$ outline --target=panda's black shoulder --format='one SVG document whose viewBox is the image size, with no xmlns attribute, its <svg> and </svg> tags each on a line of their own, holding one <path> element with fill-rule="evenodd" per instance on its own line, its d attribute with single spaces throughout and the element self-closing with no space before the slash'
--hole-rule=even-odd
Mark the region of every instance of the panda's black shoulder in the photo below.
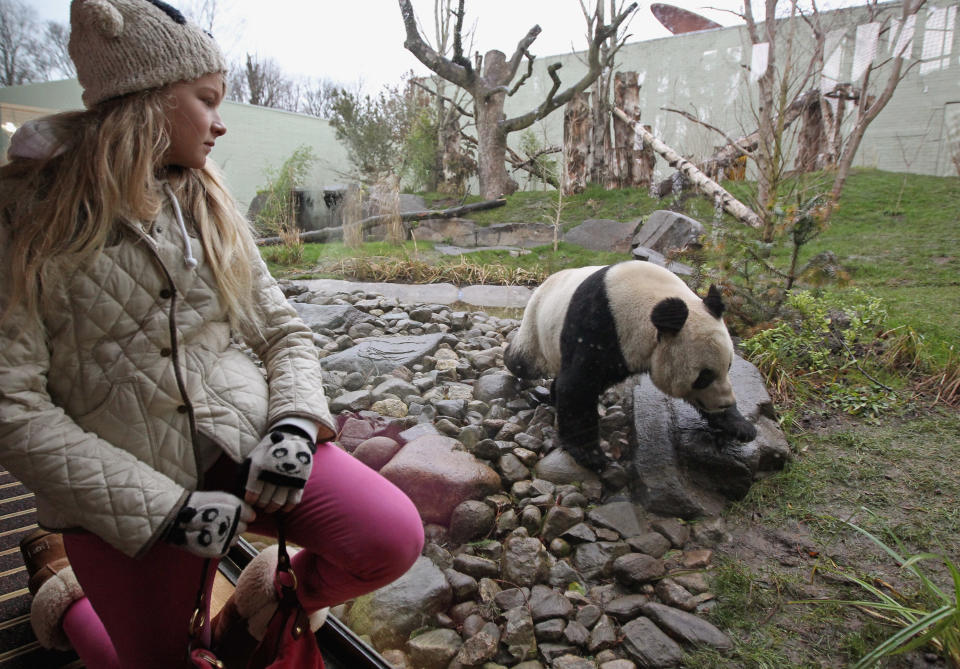
<svg viewBox="0 0 960 669">
<path fill-rule="evenodd" d="M 601 268 L 585 277 L 576 288 L 572 294 L 565 321 L 578 320 L 585 318 L 595 318 L 597 310 L 610 310 L 608 293 L 606 287 L 607 276 L 614 265 L 609 265 Z"/>
</svg>

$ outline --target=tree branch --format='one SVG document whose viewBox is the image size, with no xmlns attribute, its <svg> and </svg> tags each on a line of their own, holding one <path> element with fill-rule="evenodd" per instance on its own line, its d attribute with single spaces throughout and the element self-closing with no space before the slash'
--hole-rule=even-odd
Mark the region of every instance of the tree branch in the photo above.
<svg viewBox="0 0 960 669">
<path fill-rule="evenodd" d="M 532 76 L 535 57 L 526 50 L 525 54 L 528 60 L 528 67 L 526 72 L 517 82 L 511 90 L 507 93 L 508 97 L 514 95 L 525 82 L 528 79 Z"/>
<path fill-rule="evenodd" d="M 475 76 L 475 72 L 461 64 L 454 63 L 438 53 L 423 40 L 419 33 L 414 12 L 409 0 L 398 0 L 406 32 L 404 47 L 409 51 L 422 63 L 431 70 L 452 83 L 466 89 L 471 89 Z"/>
<path fill-rule="evenodd" d="M 595 32 L 591 41 L 588 53 L 589 68 L 587 73 L 577 82 L 558 95 L 554 95 L 560 84 L 559 79 L 555 74 L 556 67 L 550 77 L 554 80 L 554 85 L 546 100 L 534 110 L 522 115 L 501 122 L 502 131 L 507 133 L 526 128 L 567 103 L 573 96 L 589 87 L 601 72 L 603 67 L 600 57 L 600 51 L 605 41 L 611 34 L 615 35 L 618 28 L 637 8 L 637 3 L 633 2 L 613 19 L 609 25 L 599 26 Z"/>
<path fill-rule="evenodd" d="M 435 97 L 447 102 L 463 116 L 472 118 L 474 115 L 460 106 L 454 99 L 445 96 L 421 83 L 414 78 L 410 78 L 410 83 L 424 90 Z"/>
<path fill-rule="evenodd" d="M 462 46 L 462 27 L 465 14 L 464 5 L 464 0 L 459 0 L 458 10 L 452 13 L 456 16 L 453 47 L 454 53 L 452 62 L 463 67 L 466 71 L 468 75 L 472 75 L 472 68 L 469 60 L 464 56 Z"/>
<path fill-rule="evenodd" d="M 518 70 L 524 55 L 528 53 L 529 48 L 536 39 L 542 30 L 539 25 L 534 25 L 518 44 L 516 49 L 509 62 L 508 75 L 506 82 L 512 81 Z"/>
</svg>

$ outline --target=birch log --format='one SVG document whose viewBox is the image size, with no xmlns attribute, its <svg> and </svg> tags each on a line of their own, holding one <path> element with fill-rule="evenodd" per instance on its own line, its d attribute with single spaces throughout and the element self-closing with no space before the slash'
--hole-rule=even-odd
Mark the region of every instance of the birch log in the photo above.
<svg viewBox="0 0 960 669">
<path fill-rule="evenodd" d="M 624 122 L 632 124 L 637 138 L 666 159 L 669 165 L 681 173 L 704 194 L 710 197 L 726 211 L 742 222 L 754 228 L 762 228 L 762 222 L 759 216 L 748 207 L 739 201 L 714 181 L 709 178 L 692 163 L 681 156 L 670 147 L 655 137 L 639 123 L 635 122 L 620 109 L 615 107 L 614 114 Z"/>
</svg>

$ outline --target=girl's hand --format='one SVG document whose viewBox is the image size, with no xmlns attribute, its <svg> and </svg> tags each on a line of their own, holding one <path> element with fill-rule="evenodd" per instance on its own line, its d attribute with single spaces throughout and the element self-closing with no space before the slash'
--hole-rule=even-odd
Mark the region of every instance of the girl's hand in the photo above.
<svg viewBox="0 0 960 669">
<path fill-rule="evenodd" d="M 256 517 L 254 510 L 247 504 L 235 496 L 221 491 L 196 491 L 191 494 L 179 512 L 172 526 L 165 537 L 168 542 L 205 558 L 217 558 L 223 556 Z"/>
<path fill-rule="evenodd" d="M 290 511 L 300 502 L 313 465 L 313 457 L 316 447 L 302 430 L 288 425 L 283 425 L 271 431 L 254 449 L 247 460 L 248 470 L 245 487 L 245 501 L 270 513 L 279 510 Z"/>
</svg>

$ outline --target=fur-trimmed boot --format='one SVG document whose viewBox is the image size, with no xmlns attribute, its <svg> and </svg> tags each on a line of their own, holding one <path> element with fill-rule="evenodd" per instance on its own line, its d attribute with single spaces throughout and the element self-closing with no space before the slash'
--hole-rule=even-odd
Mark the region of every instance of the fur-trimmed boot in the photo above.
<svg viewBox="0 0 960 669">
<path fill-rule="evenodd" d="M 20 549 L 29 577 L 28 589 L 33 596 L 31 607 L 31 625 L 39 643 L 47 649 L 69 650 L 71 645 L 61 625 L 64 614 L 74 602 L 85 596 L 69 564 L 60 534 L 51 533 L 42 529 L 38 529 L 20 541 Z"/>
<path fill-rule="evenodd" d="M 241 573 L 233 593 L 212 622 L 213 647 L 218 657 L 228 668 L 245 667 L 253 652 L 266 633 L 267 628 L 277 609 L 279 601 L 274 582 L 277 564 L 278 548 L 275 544 L 260 552 Z M 325 608 L 310 614 L 310 627 L 314 632 L 324 624 L 329 610 Z M 291 557 L 299 550 L 287 547 Z"/>
</svg>

